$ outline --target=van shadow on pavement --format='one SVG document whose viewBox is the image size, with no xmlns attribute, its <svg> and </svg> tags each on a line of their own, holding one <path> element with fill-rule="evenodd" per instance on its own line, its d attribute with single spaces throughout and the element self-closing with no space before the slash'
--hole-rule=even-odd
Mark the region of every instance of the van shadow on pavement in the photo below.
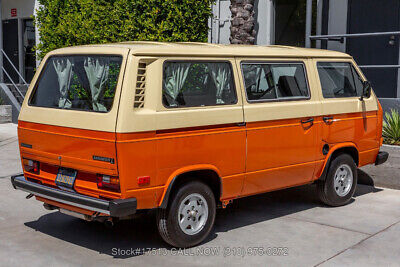
<svg viewBox="0 0 400 267">
<path fill-rule="evenodd" d="M 113 228 L 108 228 L 103 224 L 95 222 L 88 222 L 65 215 L 58 212 L 54 212 L 41 216 L 38 220 L 24 223 L 25 225 L 44 234 L 60 239 L 67 242 L 118 258 L 128 258 L 161 248 L 171 249 L 159 236 L 155 221 L 155 213 L 152 211 L 147 214 L 139 215 L 134 220 L 118 222 Z M 218 209 L 214 230 L 204 244 L 217 237 L 219 232 L 225 232 L 257 223 L 270 220 L 313 208 L 323 206 L 317 198 L 314 185 L 307 185 L 263 194 L 236 200 L 225 209 Z M 365 194 L 377 192 L 383 190 L 373 187 L 372 180 L 365 172 L 359 171 L 360 182 L 371 186 L 358 187 L 354 198 Z M 138 250 L 134 255 L 116 255 L 116 249 L 126 250 Z"/>
</svg>

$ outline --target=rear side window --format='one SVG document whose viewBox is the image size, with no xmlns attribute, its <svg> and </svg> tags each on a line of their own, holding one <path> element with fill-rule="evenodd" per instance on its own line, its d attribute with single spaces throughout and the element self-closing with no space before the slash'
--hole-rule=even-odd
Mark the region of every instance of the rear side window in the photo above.
<svg viewBox="0 0 400 267">
<path fill-rule="evenodd" d="M 354 68 L 351 63 L 345 62 L 318 62 L 317 66 L 324 98 L 335 98 L 354 97 L 361 96 L 363 87 L 361 78 L 358 74 Z"/>
<path fill-rule="evenodd" d="M 263 101 L 285 99 L 294 99 L 298 98 L 301 99 L 308 98 L 310 95 L 305 76 L 304 65 L 300 63 L 242 63 L 242 70 L 244 78 L 244 82 L 248 101 Z"/>
<path fill-rule="evenodd" d="M 237 99 L 231 64 L 227 62 L 202 62 L 179 61 L 175 62 L 171 61 L 164 62 L 163 83 L 163 103 L 166 108 L 185 107 L 191 107 L 212 106 L 233 104 L 237 103 Z"/>
<path fill-rule="evenodd" d="M 33 106 L 71 110 L 78 110 L 98 112 L 107 112 L 111 109 L 114 97 L 119 75 L 122 60 L 122 56 L 84 55 L 79 55 L 75 56 L 53 56 L 48 59 L 39 79 L 29 104 Z"/>
</svg>

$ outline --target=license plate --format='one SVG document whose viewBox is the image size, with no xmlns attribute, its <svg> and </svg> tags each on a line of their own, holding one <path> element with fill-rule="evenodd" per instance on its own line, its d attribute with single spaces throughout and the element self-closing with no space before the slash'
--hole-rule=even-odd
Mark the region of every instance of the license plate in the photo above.
<svg viewBox="0 0 400 267">
<path fill-rule="evenodd" d="M 77 171 L 72 169 L 62 168 L 61 167 L 58 171 L 58 173 L 55 180 L 56 185 L 63 188 L 71 189 L 73 188 L 77 173 Z"/>
</svg>

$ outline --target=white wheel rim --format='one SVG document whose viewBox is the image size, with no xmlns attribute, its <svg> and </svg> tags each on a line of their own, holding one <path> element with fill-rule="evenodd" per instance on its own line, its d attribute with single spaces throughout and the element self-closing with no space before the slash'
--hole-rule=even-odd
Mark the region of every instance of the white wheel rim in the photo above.
<svg viewBox="0 0 400 267">
<path fill-rule="evenodd" d="M 353 174 L 350 166 L 346 164 L 341 164 L 337 170 L 336 170 L 334 178 L 334 188 L 337 195 L 341 197 L 346 196 L 350 191 L 352 187 L 353 183 Z"/>
<path fill-rule="evenodd" d="M 187 196 L 180 204 L 178 212 L 178 222 L 181 229 L 185 234 L 192 235 L 199 233 L 204 227 L 207 221 L 208 215 L 208 205 L 205 199 L 201 194 L 194 193 Z"/>
</svg>

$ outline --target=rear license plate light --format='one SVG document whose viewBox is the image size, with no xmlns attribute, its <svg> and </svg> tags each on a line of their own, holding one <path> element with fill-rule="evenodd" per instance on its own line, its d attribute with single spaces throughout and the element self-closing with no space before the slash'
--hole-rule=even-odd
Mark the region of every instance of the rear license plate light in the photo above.
<svg viewBox="0 0 400 267">
<path fill-rule="evenodd" d="M 28 172 L 36 174 L 38 174 L 40 169 L 38 161 L 31 160 L 29 159 L 25 159 L 24 157 L 23 162 L 23 166 L 25 171 Z"/>
</svg>

